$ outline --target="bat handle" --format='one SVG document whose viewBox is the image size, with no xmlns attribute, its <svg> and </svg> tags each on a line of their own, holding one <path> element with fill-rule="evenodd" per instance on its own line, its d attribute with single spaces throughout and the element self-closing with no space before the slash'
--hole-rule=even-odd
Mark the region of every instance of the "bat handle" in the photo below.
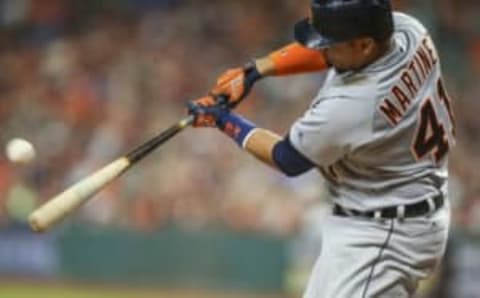
<svg viewBox="0 0 480 298">
<path fill-rule="evenodd" d="M 138 162 L 159 146 L 167 141 L 176 135 L 181 131 L 192 124 L 195 118 L 195 115 L 189 115 L 176 123 L 156 136 L 127 154 L 125 155 L 131 164 Z"/>
<path fill-rule="evenodd" d="M 180 121 L 183 122 L 183 127 L 186 127 L 191 125 L 191 123 L 192 125 L 195 119 L 195 116 L 193 115 L 188 115 L 187 117 Z"/>
</svg>

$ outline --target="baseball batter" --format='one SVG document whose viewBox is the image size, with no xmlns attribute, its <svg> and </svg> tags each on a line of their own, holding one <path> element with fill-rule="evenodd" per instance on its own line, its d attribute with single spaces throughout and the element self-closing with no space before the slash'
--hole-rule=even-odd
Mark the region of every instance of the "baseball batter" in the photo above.
<svg viewBox="0 0 480 298">
<path fill-rule="evenodd" d="M 313 169 L 320 170 L 327 181 L 333 203 L 331 215 L 324 221 L 321 252 L 315 265 L 304 294 L 304 298 L 412 297 L 420 280 L 425 278 L 436 268 L 444 253 L 449 224 L 449 210 L 447 198 L 447 156 L 454 143 L 454 120 L 449 97 L 443 82 L 438 54 L 426 28 L 412 16 L 392 11 L 388 0 L 314 0 L 311 4 L 311 17 L 298 23 L 294 29 L 297 42 L 241 68 L 233 69 L 222 75 L 212 90 L 211 95 L 189 103 L 189 112 L 195 116 L 195 126 L 217 126 L 255 157 L 290 176 L 299 175 Z M 303 116 L 294 123 L 285 137 L 281 137 L 252 123 L 230 110 L 246 96 L 256 80 L 262 77 L 323 70 L 328 72 L 326 81 Z"/>
</svg>

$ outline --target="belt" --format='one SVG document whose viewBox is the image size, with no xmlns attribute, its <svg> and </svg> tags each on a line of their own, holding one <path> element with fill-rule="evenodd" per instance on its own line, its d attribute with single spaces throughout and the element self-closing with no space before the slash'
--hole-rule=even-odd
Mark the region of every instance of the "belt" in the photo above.
<svg viewBox="0 0 480 298">
<path fill-rule="evenodd" d="M 350 216 L 372 218 L 381 219 L 385 219 L 404 218 L 415 217 L 431 213 L 441 208 L 444 204 L 444 200 L 443 195 L 438 195 L 436 196 L 417 203 L 383 208 L 371 211 L 360 211 L 352 209 L 347 209 L 337 204 L 334 205 L 333 214 L 340 216 Z"/>
</svg>

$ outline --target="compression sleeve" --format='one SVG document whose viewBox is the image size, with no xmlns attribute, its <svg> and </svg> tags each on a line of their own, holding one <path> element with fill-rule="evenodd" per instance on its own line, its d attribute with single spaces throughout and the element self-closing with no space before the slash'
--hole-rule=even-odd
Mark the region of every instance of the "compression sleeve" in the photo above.
<svg viewBox="0 0 480 298">
<path fill-rule="evenodd" d="M 285 139 L 279 142 L 274 146 L 272 154 L 273 159 L 278 168 L 285 174 L 290 177 L 297 176 L 306 172 L 313 168 L 314 164 L 308 159 L 300 153 L 292 146 L 288 137 L 285 138 Z"/>
<path fill-rule="evenodd" d="M 268 55 L 269 60 L 273 63 L 273 73 L 270 75 L 279 76 L 327 70 L 329 66 L 322 51 L 307 48 L 302 46 L 298 43 L 292 43 L 280 49 L 275 51 Z"/>
</svg>

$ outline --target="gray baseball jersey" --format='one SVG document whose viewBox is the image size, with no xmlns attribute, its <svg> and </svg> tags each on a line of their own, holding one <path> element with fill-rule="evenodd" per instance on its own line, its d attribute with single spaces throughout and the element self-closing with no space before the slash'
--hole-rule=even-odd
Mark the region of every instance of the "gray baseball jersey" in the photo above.
<svg viewBox="0 0 480 298">
<path fill-rule="evenodd" d="M 403 13 L 394 13 L 395 29 L 392 49 L 388 54 L 362 70 L 339 73 L 333 69 L 329 71 L 325 83 L 305 114 L 293 124 L 289 136 L 294 147 L 318 166 L 326 179 L 334 201 L 344 207 L 360 210 L 369 210 L 394 205 L 414 203 L 441 192 L 446 193 L 447 168 L 446 155 L 454 143 L 454 124 L 449 99 L 443 84 L 439 60 L 436 50 L 425 28 L 415 19 Z"/>
</svg>

